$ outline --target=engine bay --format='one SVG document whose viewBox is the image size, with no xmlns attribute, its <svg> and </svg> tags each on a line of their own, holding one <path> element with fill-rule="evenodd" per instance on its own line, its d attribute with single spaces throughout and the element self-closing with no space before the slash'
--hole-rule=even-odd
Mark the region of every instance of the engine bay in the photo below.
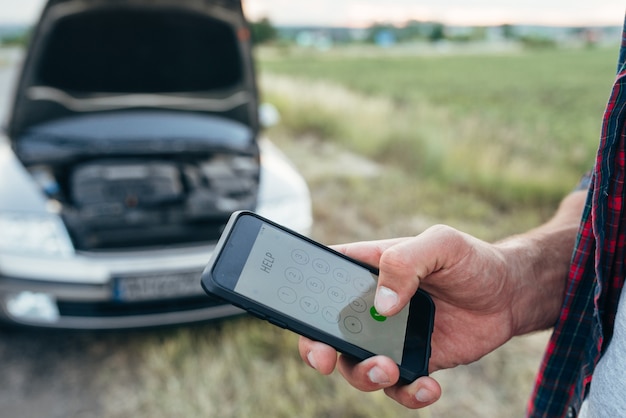
<svg viewBox="0 0 626 418">
<path fill-rule="evenodd" d="M 230 213 L 239 209 L 253 209 L 255 205 L 258 179 L 258 163 L 253 157 L 224 155 L 213 155 L 202 158 L 181 158 L 177 160 L 156 159 L 98 159 L 69 166 L 58 167 L 41 165 L 29 167 L 30 172 L 38 185 L 53 206 L 59 209 L 77 250 L 109 249 L 212 241 L 217 239 Z"/>
</svg>

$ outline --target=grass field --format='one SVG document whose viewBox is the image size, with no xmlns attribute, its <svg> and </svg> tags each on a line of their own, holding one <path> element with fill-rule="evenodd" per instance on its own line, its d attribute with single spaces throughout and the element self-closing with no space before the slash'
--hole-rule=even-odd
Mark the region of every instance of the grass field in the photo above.
<svg viewBox="0 0 626 418">
<path fill-rule="evenodd" d="M 591 165 L 598 137 L 601 117 L 611 83 L 615 65 L 615 51 L 606 49 L 560 50 L 492 55 L 380 55 L 348 56 L 339 52 L 306 56 L 287 52 L 261 55 L 261 73 L 278 74 L 299 80 L 303 90 L 279 88 L 269 80 L 264 87 L 267 99 L 279 105 L 287 128 L 297 134 L 308 133 L 346 146 L 379 162 L 399 165 L 408 173 L 428 178 L 450 190 L 467 190 L 503 207 L 553 205 Z"/>
</svg>

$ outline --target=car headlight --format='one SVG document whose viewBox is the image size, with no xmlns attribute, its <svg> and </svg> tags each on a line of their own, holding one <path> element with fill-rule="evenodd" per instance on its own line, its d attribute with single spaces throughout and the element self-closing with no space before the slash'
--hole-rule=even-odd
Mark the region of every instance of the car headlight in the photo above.
<svg viewBox="0 0 626 418">
<path fill-rule="evenodd" d="M 10 213 L 0 213 L 0 252 L 21 255 L 33 255 L 54 257 L 63 256 L 68 256 L 73 253 L 73 246 L 66 229 L 62 222 L 58 217 L 51 215 L 45 215 Z"/>
</svg>

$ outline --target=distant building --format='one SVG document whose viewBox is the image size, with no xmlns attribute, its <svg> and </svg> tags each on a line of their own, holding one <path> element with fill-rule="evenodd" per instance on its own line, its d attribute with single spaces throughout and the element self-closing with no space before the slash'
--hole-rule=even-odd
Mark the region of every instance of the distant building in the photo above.
<svg viewBox="0 0 626 418">
<path fill-rule="evenodd" d="M 621 38 L 621 26 L 575 27 L 567 27 L 536 25 L 514 25 L 510 24 L 489 26 L 445 26 L 436 22 L 426 22 L 408 21 L 406 26 L 398 27 L 392 25 L 380 24 L 367 28 L 334 27 L 314 26 L 276 26 L 280 39 L 294 42 L 299 46 L 326 50 L 337 44 L 368 41 L 385 48 L 405 42 L 411 42 L 427 40 L 443 40 L 495 44 L 514 44 L 526 40 L 532 40 L 558 46 L 577 47 L 588 45 L 611 45 L 619 42 Z M 434 34 L 439 34 L 439 29 L 441 38 L 434 39 Z"/>
<path fill-rule="evenodd" d="M 384 48 L 392 46 L 396 44 L 397 40 L 395 34 L 390 30 L 381 30 L 375 34 L 374 39 L 375 44 L 379 46 Z"/>
<path fill-rule="evenodd" d="M 333 40 L 329 34 L 322 30 L 318 30 L 314 31 L 310 30 L 303 30 L 297 34 L 295 40 L 297 45 L 303 47 L 316 48 L 314 49 L 325 50 L 330 49 L 333 45 Z"/>
</svg>

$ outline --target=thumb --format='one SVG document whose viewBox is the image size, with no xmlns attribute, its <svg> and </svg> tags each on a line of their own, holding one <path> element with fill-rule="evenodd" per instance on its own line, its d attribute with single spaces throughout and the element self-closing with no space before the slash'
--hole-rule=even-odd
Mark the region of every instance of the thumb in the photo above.
<svg viewBox="0 0 626 418">
<path fill-rule="evenodd" d="M 462 241 L 458 232 L 452 228 L 444 226 L 433 226 L 417 236 L 398 241 L 384 250 L 380 256 L 379 265 L 379 277 L 375 303 L 376 310 L 382 315 L 389 316 L 396 314 L 410 301 L 424 278 L 454 262 L 459 255 L 460 249 L 459 245 Z"/>
<path fill-rule="evenodd" d="M 411 251 L 411 244 L 406 242 L 413 241 L 415 237 L 406 237 L 384 240 L 360 242 L 333 246 L 332 248 L 350 257 L 380 269 L 377 292 L 375 300 L 375 307 L 378 312 L 387 315 L 397 312 L 408 302 L 417 289 L 418 283 L 411 284 L 410 281 L 415 278 L 410 266 L 411 255 L 406 253 Z M 403 287 L 403 283 L 410 283 L 409 287 Z M 402 293 L 400 298 L 397 293 L 400 289 Z M 403 301 L 398 307 L 399 301 Z"/>
<path fill-rule="evenodd" d="M 374 302 L 375 309 L 382 315 L 388 316 L 396 314 L 408 303 L 419 287 L 419 277 L 416 271 L 415 260 L 413 256 L 416 238 L 410 238 L 386 249 L 381 255 L 379 263 L 379 275 L 377 289 Z"/>
</svg>

